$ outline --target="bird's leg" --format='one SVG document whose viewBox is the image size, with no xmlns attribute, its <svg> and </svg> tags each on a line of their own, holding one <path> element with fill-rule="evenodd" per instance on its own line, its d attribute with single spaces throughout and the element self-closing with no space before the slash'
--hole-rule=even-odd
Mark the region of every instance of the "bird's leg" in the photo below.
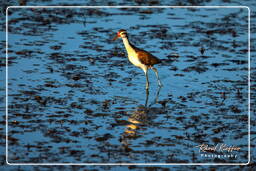
<svg viewBox="0 0 256 171">
<path fill-rule="evenodd" d="M 145 107 L 147 107 L 148 103 L 148 99 L 149 91 L 150 90 L 146 89 L 146 94 Z"/>
<path fill-rule="evenodd" d="M 144 74 L 145 72 L 146 80 L 146 90 L 150 89 L 149 88 L 149 84 L 148 75 L 148 68 L 146 66 L 144 69 L 143 67 Z"/>
<path fill-rule="evenodd" d="M 158 99 L 160 92 L 160 91 L 162 87 L 158 87 L 157 93 L 156 94 L 155 101 L 150 104 L 149 107 L 151 107 L 153 105 L 158 103 Z"/>
<path fill-rule="evenodd" d="M 149 84 L 148 75 L 148 69 L 146 72 L 146 90 L 150 89 L 149 88 Z"/>
<path fill-rule="evenodd" d="M 156 68 L 152 67 L 152 69 L 155 73 L 158 80 L 158 84 L 161 88 L 163 86 L 159 78 L 158 72 Z"/>
<path fill-rule="evenodd" d="M 160 92 L 160 91 L 162 87 L 160 86 L 157 91 L 156 97 L 155 100 L 156 105 L 158 103 L 158 99 Z"/>
</svg>

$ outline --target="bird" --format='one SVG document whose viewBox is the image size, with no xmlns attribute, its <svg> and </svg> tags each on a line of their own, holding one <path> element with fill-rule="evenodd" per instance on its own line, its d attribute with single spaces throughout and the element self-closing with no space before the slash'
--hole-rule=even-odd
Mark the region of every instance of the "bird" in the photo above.
<svg viewBox="0 0 256 171">
<path fill-rule="evenodd" d="M 156 64 L 162 63 L 160 62 L 162 61 L 150 53 L 144 50 L 140 49 L 136 47 L 131 43 L 130 42 L 128 38 L 128 34 L 126 30 L 124 29 L 122 29 L 118 31 L 116 36 L 113 39 L 113 41 L 119 38 L 122 38 L 123 42 L 124 45 L 127 52 L 129 61 L 134 65 L 137 67 L 141 68 L 143 70 L 146 77 L 146 89 L 148 92 L 149 87 L 148 70 L 151 69 L 154 71 L 157 78 L 159 87 L 162 87 L 163 85 L 160 80 L 157 69 L 153 66 Z"/>
</svg>

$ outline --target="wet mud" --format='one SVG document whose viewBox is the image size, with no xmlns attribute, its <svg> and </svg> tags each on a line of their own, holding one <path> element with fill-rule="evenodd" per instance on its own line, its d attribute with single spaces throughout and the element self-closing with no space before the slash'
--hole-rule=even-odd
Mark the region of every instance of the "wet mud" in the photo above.
<svg viewBox="0 0 256 171">
<path fill-rule="evenodd" d="M 8 24 L 9 39 L 8 50 L 8 130 L 9 162 L 18 163 L 60 163 L 64 162 L 83 163 L 208 163 L 247 163 L 248 115 L 248 71 L 247 12 L 246 8 L 214 9 L 181 9 L 177 8 L 157 9 L 122 8 L 118 9 L 105 8 L 93 9 L 80 8 L 72 9 L 20 9 L 10 8 Z M 164 88 L 158 89 L 157 81 L 153 72 L 149 71 L 150 83 L 150 88 L 148 96 L 145 90 L 145 77 L 143 71 L 129 63 L 121 40 L 111 41 L 119 29 L 127 29 L 131 41 L 137 46 L 150 52 L 163 61 L 157 67 Z M 242 149 L 232 154 L 237 154 L 237 158 L 212 158 L 202 157 L 195 146 L 202 144 L 216 145 L 217 143 L 238 146 Z M 1 61 L 1 68 L 6 64 Z"/>
</svg>

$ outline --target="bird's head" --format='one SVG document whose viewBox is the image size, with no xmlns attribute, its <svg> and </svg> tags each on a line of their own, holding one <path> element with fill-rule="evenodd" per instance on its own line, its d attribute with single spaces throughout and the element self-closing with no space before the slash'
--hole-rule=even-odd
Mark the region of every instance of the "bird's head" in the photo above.
<svg viewBox="0 0 256 171">
<path fill-rule="evenodd" d="M 127 37 L 127 33 L 126 30 L 122 29 L 118 31 L 117 34 L 113 39 L 114 40 L 118 39 L 119 38 L 123 38 Z"/>
</svg>

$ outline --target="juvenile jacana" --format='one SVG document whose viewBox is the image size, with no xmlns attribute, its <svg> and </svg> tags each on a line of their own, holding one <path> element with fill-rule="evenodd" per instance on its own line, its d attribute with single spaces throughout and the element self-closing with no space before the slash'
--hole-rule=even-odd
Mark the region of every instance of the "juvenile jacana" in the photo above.
<svg viewBox="0 0 256 171">
<path fill-rule="evenodd" d="M 148 69 L 152 69 L 155 73 L 158 81 L 158 85 L 162 88 L 162 84 L 159 78 L 157 69 L 153 67 L 154 65 L 159 63 L 161 62 L 159 59 L 148 52 L 144 50 L 138 48 L 131 44 L 129 40 L 128 39 L 128 35 L 126 31 L 127 30 L 122 29 L 120 30 L 119 30 L 116 36 L 113 40 L 115 40 L 119 38 L 122 38 L 125 48 L 128 54 L 128 58 L 131 63 L 136 66 L 140 68 L 144 71 L 146 78 L 146 90 L 148 90 L 149 86 L 148 73 Z"/>
</svg>

